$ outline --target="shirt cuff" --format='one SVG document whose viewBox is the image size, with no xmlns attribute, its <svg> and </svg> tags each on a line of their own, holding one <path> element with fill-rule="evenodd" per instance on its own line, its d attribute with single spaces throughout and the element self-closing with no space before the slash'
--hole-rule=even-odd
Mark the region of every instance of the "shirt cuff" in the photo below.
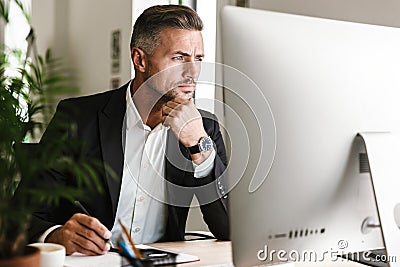
<svg viewBox="0 0 400 267">
<path fill-rule="evenodd" d="M 214 160 L 216 156 L 216 152 L 215 149 L 213 149 L 209 157 L 199 165 L 196 164 L 192 161 L 194 169 L 194 177 L 197 178 L 202 178 L 207 176 L 212 172 L 214 163 Z"/>
<path fill-rule="evenodd" d="M 55 230 L 61 227 L 63 225 L 56 225 L 54 226 L 53 226 L 48 229 L 39 237 L 38 242 L 40 243 L 44 243 L 48 235 Z"/>
</svg>

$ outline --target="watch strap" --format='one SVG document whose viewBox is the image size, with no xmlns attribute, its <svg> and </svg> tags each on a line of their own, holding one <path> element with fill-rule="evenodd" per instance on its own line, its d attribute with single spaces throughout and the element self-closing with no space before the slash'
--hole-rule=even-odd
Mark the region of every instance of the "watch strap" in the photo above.
<svg viewBox="0 0 400 267">
<path fill-rule="evenodd" d="M 195 145 L 190 147 L 187 147 L 188 151 L 189 149 L 190 154 L 195 154 L 200 153 L 200 149 L 198 144 Z"/>
</svg>

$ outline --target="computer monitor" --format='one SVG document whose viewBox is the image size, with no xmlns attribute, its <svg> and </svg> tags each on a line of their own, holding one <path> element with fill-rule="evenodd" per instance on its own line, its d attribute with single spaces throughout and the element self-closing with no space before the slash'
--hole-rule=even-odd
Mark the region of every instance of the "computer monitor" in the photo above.
<svg viewBox="0 0 400 267">
<path fill-rule="evenodd" d="M 225 111 L 225 123 L 232 147 L 228 169 L 231 190 L 229 200 L 233 258 L 235 266 L 249 266 L 294 260 L 306 261 L 339 260 L 337 256 L 349 252 L 364 251 L 384 246 L 364 142 L 356 136 L 360 132 L 379 132 L 390 131 L 396 140 L 400 140 L 400 29 L 228 6 L 222 11 L 222 50 L 225 67 L 223 71 Z"/>
</svg>

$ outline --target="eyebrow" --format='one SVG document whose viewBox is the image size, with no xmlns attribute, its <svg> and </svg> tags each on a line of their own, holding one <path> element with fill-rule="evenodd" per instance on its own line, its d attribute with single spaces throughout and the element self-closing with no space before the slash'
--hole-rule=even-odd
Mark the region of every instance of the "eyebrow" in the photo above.
<svg viewBox="0 0 400 267">
<path fill-rule="evenodd" d="M 181 51 L 175 51 L 174 54 L 178 54 L 183 56 L 190 57 L 191 55 L 185 52 Z M 195 55 L 196 58 L 200 57 L 204 57 L 204 54 L 199 54 Z"/>
</svg>

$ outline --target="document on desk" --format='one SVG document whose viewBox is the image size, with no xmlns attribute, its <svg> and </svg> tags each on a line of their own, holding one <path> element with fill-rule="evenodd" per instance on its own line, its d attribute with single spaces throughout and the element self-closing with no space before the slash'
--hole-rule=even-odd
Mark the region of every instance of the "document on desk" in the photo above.
<svg viewBox="0 0 400 267">
<path fill-rule="evenodd" d="M 103 266 L 112 267 L 120 267 L 121 265 L 121 257 L 118 253 L 112 252 L 110 252 L 103 255 L 97 256 L 87 256 L 79 253 L 75 253 L 71 255 L 66 257 L 64 264 L 64 267 L 99 267 Z"/>
<path fill-rule="evenodd" d="M 109 252 L 105 254 L 98 256 L 87 256 L 79 253 L 75 253 L 69 256 L 67 256 L 63 267 L 121 267 L 121 257 L 118 253 L 114 252 Z M 199 261 L 199 259 L 197 256 L 181 253 L 175 253 L 168 251 L 157 249 L 153 247 L 145 245 L 137 245 L 137 247 L 146 258 L 151 259 L 155 264 L 153 265 L 162 265 L 168 263 L 175 263 L 175 264 Z M 175 254 L 176 256 L 174 257 L 172 262 L 170 257 L 163 259 L 163 255 L 160 254 L 163 252 L 170 254 Z"/>
</svg>

